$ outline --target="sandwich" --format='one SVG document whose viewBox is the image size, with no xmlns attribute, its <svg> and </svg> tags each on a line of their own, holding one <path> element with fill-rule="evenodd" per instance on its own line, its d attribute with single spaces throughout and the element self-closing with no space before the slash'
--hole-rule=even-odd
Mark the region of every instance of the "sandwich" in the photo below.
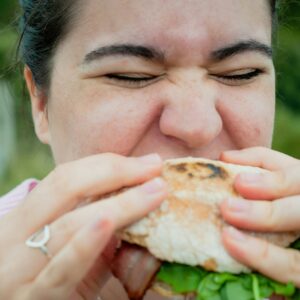
<svg viewBox="0 0 300 300">
<path fill-rule="evenodd" d="M 223 162 L 197 158 L 181 158 L 164 161 L 162 175 L 169 187 L 169 194 L 160 207 L 143 219 L 120 232 L 120 237 L 124 242 L 123 246 L 118 251 L 113 267 L 115 274 L 123 284 L 132 300 L 142 299 L 149 289 L 167 298 L 173 299 L 208 300 L 257 300 L 268 299 L 276 295 L 282 297 L 277 299 L 300 299 L 300 294 L 293 283 L 284 284 L 277 282 L 258 273 L 237 261 L 229 255 L 222 243 L 221 236 L 222 229 L 228 225 L 222 218 L 219 207 L 220 203 L 227 198 L 242 198 L 234 188 L 234 178 L 241 172 L 269 172 L 259 168 L 229 164 Z M 246 232 L 255 236 L 282 247 L 288 247 L 300 237 L 300 232 L 271 233 L 263 232 Z"/>
</svg>

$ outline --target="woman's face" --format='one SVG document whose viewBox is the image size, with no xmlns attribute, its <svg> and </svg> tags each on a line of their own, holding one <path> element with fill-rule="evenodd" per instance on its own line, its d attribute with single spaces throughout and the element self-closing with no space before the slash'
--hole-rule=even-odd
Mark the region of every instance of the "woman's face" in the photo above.
<svg viewBox="0 0 300 300">
<path fill-rule="evenodd" d="M 85 0 L 69 34 L 59 45 L 53 61 L 54 65 L 47 109 L 40 112 L 45 116 L 42 122 L 36 122 L 37 130 L 42 140 L 50 144 L 57 164 L 96 153 L 113 152 L 128 156 L 137 156 L 155 151 L 164 158 L 191 156 L 218 158 L 221 151 L 256 146 L 270 146 L 273 128 L 275 83 L 273 63 L 270 55 L 271 39 L 271 18 L 267 1 L 255 0 L 129 0 Z"/>
</svg>

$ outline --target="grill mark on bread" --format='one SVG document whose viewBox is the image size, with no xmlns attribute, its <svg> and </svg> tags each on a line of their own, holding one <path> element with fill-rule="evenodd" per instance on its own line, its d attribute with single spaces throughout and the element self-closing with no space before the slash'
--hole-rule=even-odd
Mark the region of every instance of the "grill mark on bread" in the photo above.
<svg viewBox="0 0 300 300">
<path fill-rule="evenodd" d="M 224 180 L 228 178 L 229 175 L 228 175 L 227 171 L 223 168 L 210 163 L 201 163 L 199 162 L 195 164 L 201 172 L 202 174 L 203 172 L 203 168 L 206 169 L 204 168 L 208 169 L 209 172 L 204 179 L 220 178 Z"/>
<path fill-rule="evenodd" d="M 168 168 L 173 171 L 177 172 L 181 174 L 184 174 L 190 178 L 198 177 L 202 180 L 206 179 L 210 179 L 219 178 L 223 180 L 226 180 L 229 176 L 228 172 L 223 168 L 219 166 L 217 166 L 211 163 L 204 163 L 199 162 L 195 163 L 180 163 L 172 165 L 168 165 Z"/>
<path fill-rule="evenodd" d="M 178 164 L 170 167 L 173 168 L 177 171 L 181 173 L 185 173 L 187 170 L 187 164 L 185 163 L 180 163 Z"/>
</svg>

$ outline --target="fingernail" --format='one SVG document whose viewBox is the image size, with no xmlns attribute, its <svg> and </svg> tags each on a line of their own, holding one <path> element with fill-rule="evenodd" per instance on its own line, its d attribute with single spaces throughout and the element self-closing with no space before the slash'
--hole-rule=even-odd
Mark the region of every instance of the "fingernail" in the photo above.
<svg viewBox="0 0 300 300">
<path fill-rule="evenodd" d="M 251 206 L 251 205 L 248 200 L 244 200 L 233 198 L 228 198 L 230 199 L 226 199 L 226 203 L 228 208 L 232 211 L 237 212 L 244 212 L 249 210 Z"/>
<path fill-rule="evenodd" d="M 141 156 L 143 157 L 138 157 L 138 159 L 141 163 L 145 164 L 156 165 L 160 164 L 162 161 L 161 157 L 157 154 L 148 154 L 150 155 Z"/>
<path fill-rule="evenodd" d="M 242 242 L 246 241 L 246 236 L 241 232 L 233 227 L 230 227 L 226 228 L 227 233 L 234 239 L 234 240 Z"/>
<path fill-rule="evenodd" d="M 262 174 L 250 173 L 243 173 L 239 175 L 240 179 L 241 180 L 246 183 L 248 184 L 252 184 L 255 183 L 253 184 L 260 183 L 262 181 L 263 177 L 263 175 Z"/>
<path fill-rule="evenodd" d="M 165 182 L 160 178 L 156 178 L 148 182 L 141 186 L 141 189 L 148 194 L 154 194 L 162 191 L 166 186 Z"/>
</svg>

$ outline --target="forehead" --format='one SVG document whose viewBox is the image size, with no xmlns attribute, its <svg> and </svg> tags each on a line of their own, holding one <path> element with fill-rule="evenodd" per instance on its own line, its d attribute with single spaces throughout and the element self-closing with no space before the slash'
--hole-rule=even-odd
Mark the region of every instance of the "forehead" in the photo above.
<svg viewBox="0 0 300 300">
<path fill-rule="evenodd" d="M 99 1 L 91 0 L 82 0 L 79 14 L 68 38 L 73 40 L 77 47 L 86 52 L 96 47 L 110 43 L 130 43 L 147 44 L 161 49 L 173 55 L 197 52 L 205 53 L 222 46 L 239 40 L 252 39 L 271 44 L 271 16 L 267 1 L 263 0 L 152 0 L 103 0 Z"/>
</svg>

